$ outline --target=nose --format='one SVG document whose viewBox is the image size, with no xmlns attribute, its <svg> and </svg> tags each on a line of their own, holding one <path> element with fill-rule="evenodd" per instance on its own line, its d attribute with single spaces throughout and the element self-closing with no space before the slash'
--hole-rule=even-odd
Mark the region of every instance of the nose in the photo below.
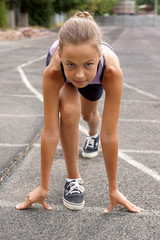
<svg viewBox="0 0 160 240">
<path fill-rule="evenodd" d="M 75 74 L 75 79 L 78 80 L 83 79 L 85 75 L 83 69 L 78 69 Z"/>
</svg>

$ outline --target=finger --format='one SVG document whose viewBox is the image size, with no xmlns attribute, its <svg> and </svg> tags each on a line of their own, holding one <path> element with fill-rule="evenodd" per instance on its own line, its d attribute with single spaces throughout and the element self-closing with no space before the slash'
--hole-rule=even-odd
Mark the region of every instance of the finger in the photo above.
<svg viewBox="0 0 160 240">
<path fill-rule="evenodd" d="M 107 213 L 108 213 L 113 209 L 114 205 L 113 203 L 110 203 L 109 207 L 107 209 L 106 208 L 104 212 Z"/>
<path fill-rule="evenodd" d="M 128 201 L 131 207 L 135 208 L 136 209 L 140 209 L 138 210 L 143 211 L 143 209 L 133 204 L 129 201 Z"/>
<path fill-rule="evenodd" d="M 27 200 L 24 202 L 18 205 L 16 205 L 16 209 L 21 210 L 28 208 L 32 203 L 31 200 L 30 201 L 28 197 Z"/>
<path fill-rule="evenodd" d="M 44 208 L 48 210 L 52 210 L 52 207 L 47 204 L 45 200 L 42 204 Z"/>
<path fill-rule="evenodd" d="M 122 205 L 127 208 L 130 212 L 134 212 L 138 213 L 142 211 L 139 207 L 137 207 L 134 205 L 132 205 L 128 202 L 124 203 Z"/>
</svg>

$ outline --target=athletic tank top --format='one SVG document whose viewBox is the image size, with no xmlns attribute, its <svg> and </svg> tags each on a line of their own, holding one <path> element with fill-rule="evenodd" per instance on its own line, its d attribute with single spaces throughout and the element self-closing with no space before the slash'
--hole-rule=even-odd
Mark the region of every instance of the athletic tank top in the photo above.
<svg viewBox="0 0 160 240">
<path fill-rule="evenodd" d="M 103 73 L 104 73 L 105 68 L 106 64 L 104 56 L 101 56 L 100 60 L 98 64 L 96 76 L 94 78 L 88 85 L 98 84 L 102 84 Z M 52 57 L 55 51 L 59 45 L 59 40 L 56 40 L 52 45 L 50 48 L 49 52 Z M 64 71 L 63 65 L 61 62 L 61 67 L 64 78 L 64 80 L 66 83 L 70 83 L 70 82 L 66 77 Z M 113 51 L 114 51 L 111 46 L 104 42 L 102 42 L 102 45 L 104 45 L 108 47 Z"/>
</svg>

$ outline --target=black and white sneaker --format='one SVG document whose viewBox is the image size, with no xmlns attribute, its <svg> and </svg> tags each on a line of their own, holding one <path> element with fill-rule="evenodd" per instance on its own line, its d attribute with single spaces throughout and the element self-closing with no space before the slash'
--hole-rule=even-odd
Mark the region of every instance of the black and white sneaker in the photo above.
<svg viewBox="0 0 160 240">
<path fill-rule="evenodd" d="M 99 133 L 93 136 L 87 136 L 84 147 L 82 153 L 82 157 L 87 158 L 93 158 L 97 156 L 98 155 L 99 141 Z"/>
<path fill-rule="evenodd" d="M 80 178 L 70 181 L 71 182 L 66 181 L 66 183 L 64 187 L 64 191 L 63 202 L 64 206 L 68 208 L 68 209 L 75 210 L 80 210 L 84 207 L 85 203 L 83 199 L 83 197 L 84 187 L 82 186 L 83 182 L 84 181 Z"/>
</svg>

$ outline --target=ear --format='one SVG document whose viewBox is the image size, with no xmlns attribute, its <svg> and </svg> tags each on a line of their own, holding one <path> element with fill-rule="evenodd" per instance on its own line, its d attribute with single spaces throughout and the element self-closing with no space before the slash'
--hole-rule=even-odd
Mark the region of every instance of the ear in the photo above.
<svg viewBox="0 0 160 240">
<path fill-rule="evenodd" d="M 103 55 L 103 53 L 101 51 L 99 54 L 100 59 Z"/>
<path fill-rule="evenodd" d="M 57 49 L 58 51 L 58 55 L 61 59 L 61 54 L 59 50 L 59 48 Z"/>
</svg>

